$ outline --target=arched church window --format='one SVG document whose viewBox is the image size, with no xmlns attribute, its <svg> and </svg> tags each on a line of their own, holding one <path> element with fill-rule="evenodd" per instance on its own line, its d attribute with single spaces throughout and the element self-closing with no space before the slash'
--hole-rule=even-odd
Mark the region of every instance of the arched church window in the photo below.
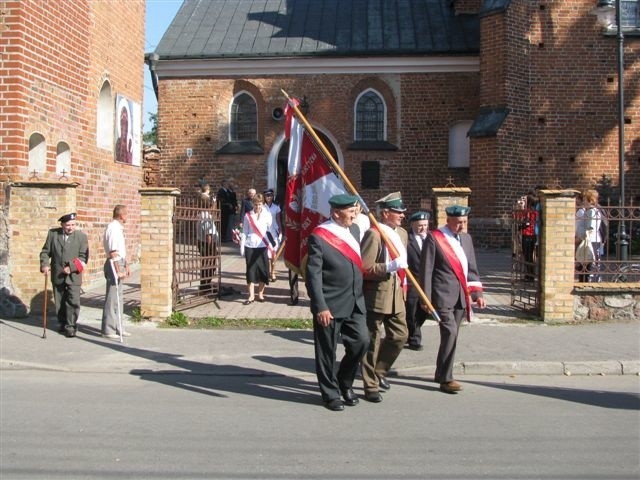
<svg viewBox="0 0 640 480">
<path fill-rule="evenodd" d="M 111 92 L 111 87 L 109 82 L 105 80 L 100 91 L 97 108 L 96 136 L 97 146 L 102 149 L 113 151 L 114 143 L 114 113 L 115 107 Z"/>
<path fill-rule="evenodd" d="M 251 95 L 246 92 L 241 92 L 234 97 L 231 105 L 230 118 L 230 141 L 257 141 L 257 105 L 255 100 Z"/>
<path fill-rule="evenodd" d="M 386 134 L 385 130 L 386 124 L 386 106 L 380 94 L 372 89 L 364 91 L 356 100 L 355 109 L 355 141 L 381 141 L 386 140 Z"/>
</svg>

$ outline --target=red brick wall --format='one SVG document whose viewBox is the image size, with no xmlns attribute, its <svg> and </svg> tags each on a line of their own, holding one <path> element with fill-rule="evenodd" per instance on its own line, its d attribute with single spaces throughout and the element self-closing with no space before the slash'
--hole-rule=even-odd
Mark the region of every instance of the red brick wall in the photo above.
<svg viewBox="0 0 640 480">
<path fill-rule="evenodd" d="M 198 179 L 203 177 L 217 185 L 226 177 L 234 177 L 241 192 L 252 186 L 260 190 L 267 187 L 267 154 L 283 130 L 283 123 L 271 119 L 271 111 L 286 104 L 281 88 L 293 96 L 307 96 L 310 106 L 307 120 L 334 135 L 343 156 L 345 172 L 368 204 L 394 190 L 400 190 L 410 209 L 418 209 L 423 198 L 430 197 L 431 186 L 444 186 L 451 175 L 455 183 L 464 184 L 468 182 L 467 173 L 447 169 L 449 125 L 461 120 L 472 120 L 477 110 L 477 75 L 432 74 L 426 82 L 423 75 L 390 75 L 379 78 L 360 75 L 314 76 L 291 78 L 234 80 L 202 79 L 192 80 L 166 79 L 160 81 L 158 134 L 162 160 L 159 186 L 175 186 L 188 191 L 194 189 Z M 398 151 L 372 151 L 350 150 L 349 146 L 353 141 L 353 107 L 358 94 L 372 87 L 384 97 L 388 112 L 387 139 L 398 147 Z M 263 155 L 220 155 L 214 152 L 227 143 L 229 105 L 234 92 L 248 90 L 257 99 L 259 116 L 259 141 L 265 150 Z M 381 186 L 375 190 L 361 190 L 361 161 L 374 160 L 381 162 Z M 188 160 L 185 153 L 187 148 L 193 148 L 194 155 Z"/>
<path fill-rule="evenodd" d="M 141 167 L 115 164 L 113 151 L 98 148 L 96 142 L 96 121 L 98 98 L 104 80 L 109 79 L 114 104 L 116 94 L 121 94 L 141 105 L 143 94 L 144 38 L 145 0 L 93 0 L 61 1 L 22 0 L 18 1 L 0 1 L 0 75 L 3 79 L 0 91 L 0 200 L 5 212 L 10 206 L 10 199 L 5 197 L 7 185 L 14 181 L 23 181 L 29 178 L 28 165 L 29 138 L 35 131 L 45 137 L 47 149 L 46 172 L 37 172 L 40 180 L 56 180 L 56 147 L 59 142 L 66 142 L 71 148 L 71 172 L 68 176 L 69 181 L 78 183 L 77 208 L 81 227 L 89 236 L 92 259 L 89 265 L 90 279 L 101 275 L 103 253 L 101 235 L 116 202 L 130 205 L 130 216 L 127 230 L 129 249 L 134 256 L 139 242 L 139 201 L 138 189 L 142 184 Z M 9 238 L 28 225 L 15 225 Z"/>
</svg>

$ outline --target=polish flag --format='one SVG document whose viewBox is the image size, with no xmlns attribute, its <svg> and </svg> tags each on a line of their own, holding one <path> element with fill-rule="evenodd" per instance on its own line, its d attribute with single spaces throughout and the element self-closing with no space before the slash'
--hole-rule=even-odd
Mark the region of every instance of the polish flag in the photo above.
<svg viewBox="0 0 640 480">
<path fill-rule="evenodd" d="M 330 213 L 329 198 L 334 195 L 345 193 L 345 189 L 342 183 L 331 169 L 329 163 L 302 124 L 295 118 L 293 108 L 289 104 L 285 108 L 285 136 L 289 141 L 288 173 L 284 206 L 285 218 L 284 234 L 286 242 L 283 254 L 287 267 L 303 277 L 308 251 L 308 238 L 315 227 L 329 218 Z M 292 100 L 298 105 L 297 100 Z"/>
</svg>

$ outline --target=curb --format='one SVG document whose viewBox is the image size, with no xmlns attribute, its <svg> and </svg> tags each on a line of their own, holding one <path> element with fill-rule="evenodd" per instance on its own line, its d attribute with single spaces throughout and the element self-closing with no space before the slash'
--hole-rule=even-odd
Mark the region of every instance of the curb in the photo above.
<svg viewBox="0 0 640 480">
<path fill-rule="evenodd" d="M 527 375 L 562 375 L 566 376 L 579 375 L 587 376 L 598 375 L 602 376 L 613 375 L 640 375 L 640 360 L 626 360 L 622 361 L 610 360 L 609 361 L 555 362 L 522 361 L 504 362 L 466 362 L 456 363 L 454 370 L 455 375 L 491 375 L 504 376 Z M 244 372 L 238 372 L 235 368 L 227 369 L 213 365 L 211 370 L 206 369 L 188 370 L 177 368 L 171 368 L 151 362 L 147 364 L 124 364 L 111 368 L 85 367 L 71 368 L 59 367 L 43 364 L 28 362 L 0 359 L 0 371 L 36 370 L 71 373 L 114 373 L 137 374 L 175 374 L 221 376 L 271 377 L 289 375 L 294 372 L 297 377 L 315 376 L 315 373 L 303 372 L 296 370 L 266 370 L 243 367 Z M 416 376 L 416 374 L 430 376 L 436 367 L 432 366 L 406 367 L 392 369 L 389 373 L 390 377 Z"/>
</svg>

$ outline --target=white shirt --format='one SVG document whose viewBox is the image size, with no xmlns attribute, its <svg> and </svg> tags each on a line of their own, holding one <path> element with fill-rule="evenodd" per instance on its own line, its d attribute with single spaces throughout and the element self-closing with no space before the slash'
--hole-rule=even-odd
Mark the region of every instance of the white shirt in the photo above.
<svg viewBox="0 0 640 480">
<path fill-rule="evenodd" d="M 253 211 L 246 215 L 243 220 L 243 228 L 242 237 L 244 246 L 250 248 L 267 247 L 263 241 L 263 237 L 267 243 L 266 234 L 270 227 L 272 222 L 272 217 L 269 211 L 264 206 L 259 216 Z M 248 216 L 251 216 L 253 222 L 260 231 L 256 232 L 253 228 L 252 223 L 248 221 Z"/>
<path fill-rule="evenodd" d="M 103 239 L 103 245 L 107 259 L 111 258 L 110 252 L 115 251 L 122 260 L 126 260 L 126 245 L 124 233 L 124 226 L 119 220 L 113 219 L 108 225 L 105 231 Z"/>
</svg>

